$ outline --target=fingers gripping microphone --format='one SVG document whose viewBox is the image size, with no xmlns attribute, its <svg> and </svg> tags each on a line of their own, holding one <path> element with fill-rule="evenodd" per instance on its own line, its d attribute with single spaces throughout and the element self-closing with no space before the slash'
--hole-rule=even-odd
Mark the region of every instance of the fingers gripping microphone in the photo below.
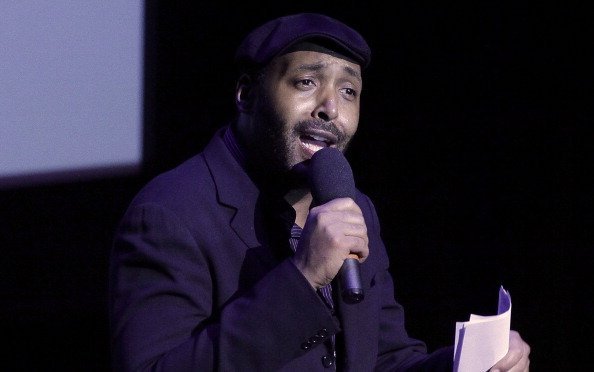
<svg viewBox="0 0 594 372">
<path fill-rule="evenodd" d="M 311 157 L 309 179 L 314 205 L 320 205 L 336 198 L 349 197 L 355 200 L 355 185 L 352 171 L 348 162 L 340 150 L 328 147 L 318 151 Z M 364 294 L 361 282 L 359 263 L 358 259 L 350 258 L 346 258 L 338 274 L 341 294 L 345 302 L 350 303 L 358 303 L 364 298 Z"/>
</svg>

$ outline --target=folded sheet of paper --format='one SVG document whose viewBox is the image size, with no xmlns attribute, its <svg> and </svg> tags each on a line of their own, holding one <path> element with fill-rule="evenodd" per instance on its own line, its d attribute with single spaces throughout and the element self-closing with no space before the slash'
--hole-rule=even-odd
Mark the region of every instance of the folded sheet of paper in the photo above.
<svg viewBox="0 0 594 372">
<path fill-rule="evenodd" d="M 509 339 L 511 316 L 511 295 L 502 287 L 500 287 L 497 315 L 487 316 L 483 316 L 472 314 L 467 322 L 456 322 L 454 362 L 454 372 L 480 372 L 487 371 L 499 360 L 507 353 L 509 346 Z"/>
</svg>

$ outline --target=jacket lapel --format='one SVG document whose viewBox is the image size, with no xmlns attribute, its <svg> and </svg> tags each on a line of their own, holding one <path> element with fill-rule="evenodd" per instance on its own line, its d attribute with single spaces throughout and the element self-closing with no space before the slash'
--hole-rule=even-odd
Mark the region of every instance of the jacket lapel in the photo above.
<svg viewBox="0 0 594 372">
<path fill-rule="evenodd" d="M 259 191 L 240 164 L 236 160 L 225 144 L 223 138 L 226 126 L 218 131 L 211 141 L 206 147 L 203 153 L 217 189 L 217 195 L 219 203 L 228 207 L 235 209 L 236 211 L 229 223 L 232 228 L 246 245 L 251 248 L 259 246 L 254 229 L 254 215 L 255 205 L 259 195 Z"/>
</svg>

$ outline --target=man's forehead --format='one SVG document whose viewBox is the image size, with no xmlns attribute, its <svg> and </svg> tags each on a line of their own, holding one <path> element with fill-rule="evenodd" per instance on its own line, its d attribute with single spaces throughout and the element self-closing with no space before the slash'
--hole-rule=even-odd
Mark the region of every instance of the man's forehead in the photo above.
<svg viewBox="0 0 594 372">
<path fill-rule="evenodd" d="M 281 55 L 272 60 L 271 66 L 275 66 L 279 69 L 281 73 L 307 71 L 322 71 L 330 69 L 332 66 L 336 66 L 345 73 L 361 81 L 361 68 L 359 64 L 350 60 L 339 54 L 333 53 L 329 53 L 325 51 L 301 50 L 296 50 Z"/>
</svg>

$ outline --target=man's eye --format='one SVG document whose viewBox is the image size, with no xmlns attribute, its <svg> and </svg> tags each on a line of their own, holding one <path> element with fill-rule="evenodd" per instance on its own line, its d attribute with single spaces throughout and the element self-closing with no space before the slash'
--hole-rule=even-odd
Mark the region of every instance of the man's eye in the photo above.
<svg viewBox="0 0 594 372">
<path fill-rule="evenodd" d="M 296 85 L 304 87 L 308 87 L 314 85 L 314 81 L 310 79 L 302 79 L 297 81 Z"/>
<path fill-rule="evenodd" d="M 345 90 L 346 94 L 356 96 L 357 94 L 357 93 L 354 89 L 350 88 L 346 88 Z"/>
<path fill-rule="evenodd" d="M 355 89 L 351 88 L 343 88 L 343 93 L 348 96 L 355 97 L 357 97 L 358 93 Z"/>
</svg>

